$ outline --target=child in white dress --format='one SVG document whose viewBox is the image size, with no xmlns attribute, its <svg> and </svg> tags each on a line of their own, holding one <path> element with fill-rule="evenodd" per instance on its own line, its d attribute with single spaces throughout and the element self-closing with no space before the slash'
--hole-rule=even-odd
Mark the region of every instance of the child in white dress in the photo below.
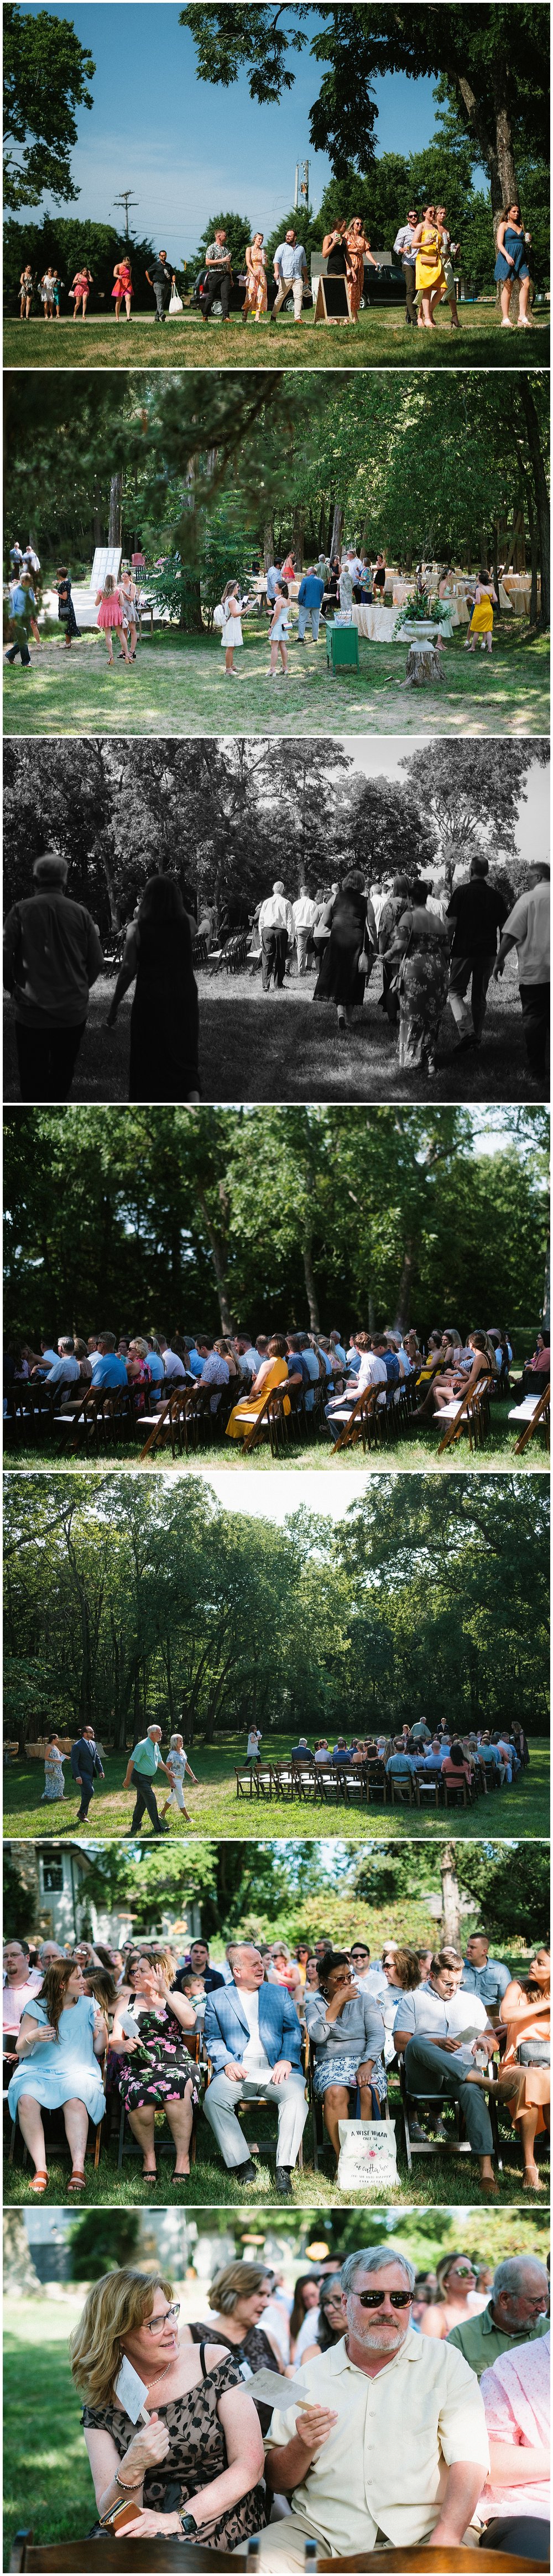
<svg viewBox="0 0 553 2576">
<path fill-rule="evenodd" d="M 169 1808 L 173 1806 L 184 1815 L 186 1821 L 190 1822 L 191 1818 L 185 1804 L 183 1789 L 183 1778 L 187 1772 L 194 1785 L 198 1784 L 191 1768 L 183 1742 L 182 1734 L 175 1733 L 171 1735 L 167 1763 L 171 1785 L 171 1794 L 167 1799 L 162 1811 L 162 1820 L 166 1815 Z"/>
</svg>

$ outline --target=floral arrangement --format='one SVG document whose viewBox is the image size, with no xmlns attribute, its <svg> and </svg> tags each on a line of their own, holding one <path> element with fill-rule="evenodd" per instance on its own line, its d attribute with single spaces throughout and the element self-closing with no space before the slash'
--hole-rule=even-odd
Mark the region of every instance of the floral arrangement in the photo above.
<svg viewBox="0 0 553 2576">
<path fill-rule="evenodd" d="M 437 625 L 447 622 L 450 612 L 451 603 L 441 602 L 437 593 L 413 592 L 398 613 L 394 628 L 394 637 L 405 624 L 422 624 L 431 621 Z"/>
</svg>

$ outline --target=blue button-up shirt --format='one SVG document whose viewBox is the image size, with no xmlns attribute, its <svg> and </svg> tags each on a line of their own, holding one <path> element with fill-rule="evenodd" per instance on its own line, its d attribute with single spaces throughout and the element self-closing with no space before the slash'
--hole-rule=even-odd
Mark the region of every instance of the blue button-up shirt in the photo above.
<svg viewBox="0 0 553 2576">
<path fill-rule="evenodd" d="M 302 245 L 298 244 L 294 245 L 284 242 L 275 249 L 273 264 L 275 271 L 279 271 L 283 278 L 292 280 L 308 273 L 305 252 Z"/>
<path fill-rule="evenodd" d="M 461 1981 L 461 1990 L 476 1992 L 487 2006 L 495 2005 L 498 1993 L 502 1999 L 510 1982 L 510 1972 L 505 1963 L 489 1956 L 485 1965 L 477 1967 L 465 1960 Z"/>
</svg>

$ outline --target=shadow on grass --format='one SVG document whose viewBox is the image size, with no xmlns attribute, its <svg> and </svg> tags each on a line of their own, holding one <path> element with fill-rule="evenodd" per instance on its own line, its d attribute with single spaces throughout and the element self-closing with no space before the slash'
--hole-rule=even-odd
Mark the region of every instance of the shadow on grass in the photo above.
<svg viewBox="0 0 553 2576">
<path fill-rule="evenodd" d="M 199 1785 L 189 1791 L 191 1825 L 181 1830 L 178 1820 L 169 1820 L 172 1839 L 193 1842 L 195 1834 L 257 1840 L 284 1837 L 319 1838 L 322 1830 L 353 1841 L 388 1839 L 391 1829 L 396 1839 L 444 1838 L 444 1811 L 425 1807 L 424 1814 L 403 1804 L 352 1807 L 340 1799 L 331 1805 L 298 1798 L 291 1801 L 236 1795 L 235 1765 L 243 1760 L 243 1737 L 228 1735 L 223 1746 L 193 1745 L 191 1756 Z M 513 1837 L 543 1836 L 549 1829 L 550 1742 L 532 1737 L 530 1768 L 519 1783 L 479 1799 L 476 1806 L 461 1810 L 463 1836 L 471 1840 L 490 1833 Z M 43 1776 L 40 1763 L 18 1762 L 4 1774 L 4 1812 L 6 1833 L 23 1837 L 48 1834 L 48 1841 L 75 1834 L 76 1794 L 46 1808 L 40 1804 Z M 134 1792 L 124 1796 L 121 1787 L 127 1756 L 105 1758 L 105 1785 L 99 1781 L 81 1840 L 124 1837 L 129 1832 Z M 275 1734 L 268 1739 L 274 1761 L 288 1757 L 289 1742 Z M 145 1848 L 151 1846 L 151 1836 L 140 1836 Z"/>
</svg>

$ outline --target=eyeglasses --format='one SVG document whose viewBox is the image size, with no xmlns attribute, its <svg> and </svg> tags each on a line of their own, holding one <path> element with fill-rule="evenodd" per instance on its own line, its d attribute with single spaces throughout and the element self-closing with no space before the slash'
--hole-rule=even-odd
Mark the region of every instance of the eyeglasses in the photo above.
<svg viewBox="0 0 553 2576">
<path fill-rule="evenodd" d="M 143 2321 L 146 2330 L 153 2336 L 159 2336 L 168 2324 L 174 2325 L 180 2314 L 180 2302 L 172 2302 L 164 2313 Z"/>
<path fill-rule="evenodd" d="M 387 2295 L 389 2295 L 391 2307 L 401 2310 L 413 2303 L 415 2291 L 385 2293 L 387 2292 L 372 2292 L 356 2293 L 360 2305 L 367 2309 L 377 2309 L 381 2308 Z"/>
</svg>

